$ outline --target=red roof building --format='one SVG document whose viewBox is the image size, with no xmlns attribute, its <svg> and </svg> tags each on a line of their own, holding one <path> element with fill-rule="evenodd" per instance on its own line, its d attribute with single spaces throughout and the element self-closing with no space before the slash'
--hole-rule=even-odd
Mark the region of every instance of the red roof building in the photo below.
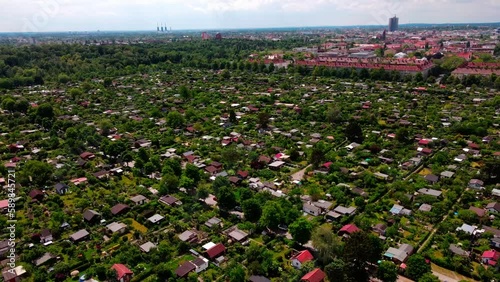
<svg viewBox="0 0 500 282">
<path fill-rule="evenodd" d="M 300 252 L 291 257 L 291 260 L 292 266 L 298 269 L 300 269 L 302 264 L 306 262 L 311 261 L 315 258 L 313 256 L 308 250 L 304 250 Z"/>
<path fill-rule="evenodd" d="M 301 280 L 301 281 L 314 282 L 323 282 L 326 276 L 324 272 L 321 269 L 317 268 L 316 268 L 302 277 Z"/>
<path fill-rule="evenodd" d="M 327 162 L 323 164 L 322 167 L 323 168 L 327 169 L 328 171 L 330 168 L 330 166 L 334 163 L 332 162 Z"/>
<path fill-rule="evenodd" d="M 249 173 L 248 171 L 243 171 L 241 170 L 237 172 L 237 174 L 240 178 L 244 179 L 248 177 Z"/>
<path fill-rule="evenodd" d="M 207 254 L 210 259 L 213 259 L 218 257 L 222 255 L 226 250 L 225 246 L 223 244 L 219 243 L 214 246 L 206 251 Z"/>
<path fill-rule="evenodd" d="M 340 229 L 338 233 L 342 236 L 343 235 L 349 235 L 355 232 L 361 231 L 360 230 L 356 225 L 352 224 L 348 224 L 346 225 L 345 225 Z"/>
<path fill-rule="evenodd" d="M 485 264 L 493 266 L 496 266 L 498 261 L 500 258 L 500 252 L 499 252 L 495 250 L 489 250 L 482 253 L 482 262 Z"/>
<path fill-rule="evenodd" d="M 85 160 L 94 158 L 96 156 L 92 153 L 88 152 L 83 152 L 85 153 L 80 154 L 80 157 Z"/>
<path fill-rule="evenodd" d="M 133 275 L 133 272 L 124 265 L 122 264 L 115 264 L 111 267 L 116 271 L 117 275 L 117 280 L 120 282 L 129 282 L 131 279 Z"/>
</svg>

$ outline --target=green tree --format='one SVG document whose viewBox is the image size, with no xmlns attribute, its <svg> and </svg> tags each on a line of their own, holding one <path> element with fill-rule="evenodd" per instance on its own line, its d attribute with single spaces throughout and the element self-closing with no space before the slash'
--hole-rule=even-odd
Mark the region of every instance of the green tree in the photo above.
<svg viewBox="0 0 500 282">
<path fill-rule="evenodd" d="M 351 121 L 347 126 L 345 132 L 345 134 L 349 141 L 359 143 L 361 144 L 363 142 L 363 138 L 364 139 L 362 130 L 360 126 L 357 122 L 353 121 Z"/>
<path fill-rule="evenodd" d="M 229 187 L 225 186 L 220 188 L 216 194 L 219 207 L 224 210 L 229 210 L 235 207 L 237 203 L 236 198 L 233 192 L 233 189 Z"/>
<path fill-rule="evenodd" d="M 179 179 L 176 175 L 170 174 L 168 174 L 163 176 L 161 181 L 160 183 L 160 187 L 159 191 L 161 195 L 165 195 L 171 193 L 176 190 L 179 186 Z"/>
<path fill-rule="evenodd" d="M 377 272 L 377 278 L 381 279 L 384 282 L 394 282 L 397 280 L 398 274 L 398 267 L 393 262 L 389 261 L 383 261 L 379 264 Z"/>
<path fill-rule="evenodd" d="M 407 262 L 406 275 L 410 278 L 416 281 L 417 281 L 424 275 L 431 272 L 431 266 L 428 264 L 423 256 L 419 254 L 415 254 L 411 256 L 410 257 Z"/>
<path fill-rule="evenodd" d="M 313 247 L 317 250 L 318 256 L 318 260 L 324 265 L 331 261 L 342 253 L 343 244 L 340 238 L 327 226 L 323 225 L 314 229 L 311 236 L 312 242 Z"/>
<path fill-rule="evenodd" d="M 240 155 L 238 151 L 233 147 L 229 147 L 224 149 L 221 154 L 222 160 L 225 164 L 232 165 L 236 164 L 240 159 Z"/>
<path fill-rule="evenodd" d="M 275 228 L 284 221 L 285 217 L 285 213 L 281 207 L 277 202 L 273 201 L 267 201 L 262 210 L 262 215 L 259 221 L 259 222 L 262 226 L 271 228 Z"/>
<path fill-rule="evenodd" d="M 175 128 L 179 128 L 185 125 L 185 120 L 182 114 L 176 111 L 172 111 L 168 113 L 167 118 L 167 123 L 170 127 Z"/>
<path fill-rule="evenodd" d="M 301 217 L 298 219 L 289 226 L 289 231 L 293 238 L 297 243 L 302 244 L 306 243 L 310 240 L 313 228 L 313 226 L 310 221 L 303 217 Z"/>
<path fill-rule="evenodd" d="M 410 141 L 410 135 L 408 129 L 401 127 L 396 132 L 396 140 L 402 143 L 406 143 Z"/>
<path fill-rule="evenodd" d="M 340 282 L 344 282 L 347 281 L 345 270 L 345 265 L 344 261 L 338 258 L 334 258 L 325 268 L 325 273 L 330 281 Z"/>
<path fill-rule="evenodd" d="M 426 273 L 419 278 L 421 279 L 418 279 L 418 282 L 440 282 L 440 279 L 436 276 L 431 273 Z"/>
<path fill-rule="evenodd" d="M 344 260 L 349 273 L 352 273 L 352 277 L 357 281 L 368 281 L 369 275 L 366 269 L 368 263 L 376 263 L 380 257 L 383 250 L 383 247 L 379 239 L 368 233 L 363 231 L 359 231 L 351 234 L 346 241 L 343 253 Z"/>
<path fill-rule="evenodd" d="M 199 170 L 195 165 L 191 164 L 187 164 L 184 172 L 185 176 L 191 179 L 192 179 L 195 184 L 195 185 L 199 182 L 201 178 Z"/>
<path fill-rule="evenodd" d="M 246 276 L 245 271 L 241 265 L 242 264 L 238 264 L 229 271 L 228 276 L 230 282 L 237 282 L 246 281 L 245 276 Z"/>
<path fill-rule="evenodd" d="M 21 173 L 21 183 L 26 185 L 30 182 L 37 186 L 42 186 L 48 183 L 52 176 L 53 171 L 53 167 L 47 163 L 35 160 L 29 160 L 23 167 Z"/>
<path fill-rule="evenodd" d="M 188 100 L 192 98 L 192 91 L 191 91 L 184 85 L 182 85 L 179 90 L 180 91 L 180 95 L 184 100 Z"/>
<path fill-rule="evenodd" d="M 25 99 L 20 99 L 15 102 L 14 110 L 18 112 L 24 113 L 28 113 L 27 112 L 30 106 L 29 102 Z"/>
<path fill-rule="evenodd" d="M 267 128 L 269 124 L 269 120 L 270 116 L 267 112 L 260 112 L 258 115 L 258 121 L 261 127 L 263 128 Z"/>
<path fill-rule="evenodd" d="M 336 123 L 342 121 L 342 113 L 339 107 L 337 106 L 330 106 L 327 111 L 326 114 L 326 118 L 328 122 L 332 123 Z"/>
<path fill-rule="evenodd" d="M 258 200 L 253 198 L 246 200 L 242 202 L 242 209 L 245 215 L 245 219 L 252 222 L 257 222 L 260 218 L 262 213 L 262 209 L 260 204 Z"/>
<path fill-rule="evenodd" d="M 36 111 L 36 115 L 41 118 L 53 119 L 55 114 L 52 105 L 49 103 L 43 103 L 37 107 Z"/>
<path fill-rule="evenodd" d="M 2 107 L 3 109 L 8 111 L 13 112 L 15 108 L 15 103 L 16 103 L 14 99 L 10 97 L 9 97 L 2 99 Z"/>
</svg>

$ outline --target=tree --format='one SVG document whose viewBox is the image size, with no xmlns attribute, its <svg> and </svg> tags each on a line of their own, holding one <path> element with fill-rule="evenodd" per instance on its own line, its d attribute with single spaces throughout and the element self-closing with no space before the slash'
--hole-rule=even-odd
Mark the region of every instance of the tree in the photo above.
<svg viewBox="0 0 500 282">
<path fill-rule="evenodd" d="M 14 111 L 15 107 L 15 103 L 16 103 L 14 99 L 10 97 L 9 97 L 2 99 L 2 107 L 3 109 L 11 112 Z"/>
<path fill-rule="evenodd" d="M 246 281 L 245 278 L 245 272 L 241 264 L 238 264 L 229 271 L 228 276 L 230 282 L 237 282 Z"/>
<path fill-rule="evenodd" d="M 195 165 L 191 164 L 187 164 L 185 168 L 185 173 L 184 171 L 185 176 L 193 180 L 193 181 L 196 185 L 200 180 L 201 179 L 199 169 Z"/>
<path fill-rule="evenodd" d="M 310 240 L 313 228 L 313 226 L 310 221 L 303 217 L 300 217 L 299 219 L 292 223 L 289 227 L 289 231 L 293 238 L 297 243 L 302 244 L 306 243 Z"/>
<path fill-rule="evenodd" d="M 431 271 L 431 266 L 428 264 L 423 256 L 419 254 L 415 254 L 411 256 L 410 257 L 407 262 L 406 275 L 410 278 L 416 281 L 418 281 L 424 274 L 432 272 Z"/>
<path fill-rule="evenodd" d="M 426 273 L 417 281 L 420 282 L 440 282 L 440 279 L 436 276 L 431 273 Z"/>
<path fill-rule="evenodd" d="M 258 200 L 253 198 L 246 200 L 242 202 L 241 206 L 243 211 L 245 215 L 245 219 L 252 222 L 257 222 L 260 218 L 262 213 L 262 209 L 260 204 Z"/>
<path fill-rule="evenodd" d="M 342 247 L 342 242 L 338 236 L 334 233 L 333 233 L 331 229 L 326 226 L 320 226 L 313 230 L 311 237 L 313 247 L 317 250 L 318 254 L 318 260 L 324 265 L 331 261 L 336 257 L 341 254 Z"/>
<path fill-rule="evenodd" d="M 284 221 L 285 215 L 284 211 L 283 210 L 279 204 L 275 201 L 267 201 L 262 210 L 262 215 L 259 221 L 259 222 L 262 226 L 271 228 L 275 228 Z"/>
<path fill-rule="evenodd" d="M 167 123 L 170 127 L 174 128 L 178 128 L 182 127 L 185 123 L 185 120 L 181 113 L 180 113 L 176 111 L 172 111 L 168 113 L 167 118 Z"/>
<path fill-rule="evenodd" d="M 326 118 L 328 122 L 333 123 L 340 122 L 342 119 L 342 114 L 340 109 L 336 106 L 332 106 L 330 107 L 329 107 L 326 113 Z"/>
<path fill-rule="evenodd" d="M 315 144 L 312 149 L 309 160 L 310 162 L 315 168 L 319 166 L 325 159 L 325 155 L 327 150 L 326 147 L 325 142 L 321 141 Z"/>
<path fill-rule="evenodd" d="M 52 106 L 50 103 L 44 103 L 40 105 L 39 105 L 36 110 L 36 115 L 41 118 L 53 119 L 55 114 Z"/>
<path fill-rule="evenodd" d="M 22 177 L 21 182 L 23 184 L 27 184 L 31 182 L 35 185 L 42 186 L 46 184 L 50 179 L 52 175 L 53 171 L 53 167 L 47 163 L 35 160 L 27 161 L 22 169 L 21 174 Z"/>
<path fill-rule="evenodd" d="M 357 281 L 367 281 L 369 277 L 366 268 L 368 263 L 376 263 L 380 257 L 383 250 L 383 247 L 379 239 L 368 233 L 363 231 L 359 231 L 351 234 L 346 241 L 343 253 L 344 261 L 349 273 L 352 273 L 352 277 Z"/>
<path fill-rule="evenodd" d="M 233 147 L 229 147 L 229 148 L 224 149 L 221 154 L 221 155 L 223 162 L 229 165 L 233 165 L 238 162 L 239 158 L 240 160 L 240 155 L 237 150 Z"/>
<path fill-rule="evenodd" d="M 222 187 L 228 187 L 230 186 L 230 182 L 229 181 L 226 177 L 219 176 L 213 181 L 212 186 L 212 188 L 215 193 L 218 193 L 218 190 Z"/>
<path fill-rule="evenodd" d="M 381 279 L 384 282 L 395 282 L 397 279 L 398 275 L 397 270 L 398 272 L 398 268 L 393 262 L 389 261 L 383 261 L 379 264 L 377 272 L 377 278 Z"/>
<path fill-rule="evenodd" d="M 349 141 L 359 143 L 361 144 L 363 141 L 363 134 L 362 130 L 360 126 L 357 122 L 353 121 L 351 121 L 347 126 L 345 132 L 345 134 Z"/>
<path fill-rule="evenodd" d="M 205 199 L 210 195 L 210 191 L 208 187 L 204 185 L 200 185 L 196 190 L 196 197 L 199 199 Z"/>
<path fill-rule="evenodd" d="M 190 100 L 188 99 L 192 98 L 192 92 L 184 85 L 183 84 L 180 88 L 180 96 L 185 100 Z"/>
<path fill-rule="evenodd" d="M 225 210 L 229 210 L 235 207 L 237 203 L 236 199 L 231 187 L 225 186 L 220 188 L 216 194 L 217 198 L 217 201 L 220 208 Z"/>
<path fill-rule="evenodd" d="M 159 191 L 161 195 L 165 195 L 170 193 L 178 188 L 179 184 L 179 178 L 175 175 L 171 174 L 167 174 L 162 177 L 162 180 L 160 184 L 160 188 Z"/>
<path fill-rule="evenodd" d="M 182 172 L 182 166 L 179 159 L 177 158 L 170 158 L 165 161 L 164 162 L 164 166 L 162 172 L 162 173 L 166 173 L 171 171 L 177 176 L 181 176 Z"/>
<path fill-rule="evenodd" d="M 267 112 L 260 112 L 258 115 L 258 121 L 261 127 L 263 128 L 267 128 L 269 124 L 269 120 L 270 116 Z"/>
<path fill-rule="evenodd" d="M 406 128 L 402 127 L 403 128 L 399 128 L 396 132 L 396 140 L 402 143 L 406 143 L 410 140 L 409 135 L 410 137 L 409 132 Z"/>
<path fill-rule="evenodd" d="M 325 273 L 330 281 L 340 282 L 344 282 L 346 281 L 345 264 L 343 260 L 336 258 L 334 260 L 325 267 Z"/>
</svg>

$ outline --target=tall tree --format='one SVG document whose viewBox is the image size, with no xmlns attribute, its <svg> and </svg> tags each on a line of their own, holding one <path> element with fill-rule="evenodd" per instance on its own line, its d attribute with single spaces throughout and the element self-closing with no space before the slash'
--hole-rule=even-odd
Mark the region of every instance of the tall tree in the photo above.
<svg viewBox="0 0 500 282">
<path fill-rule="evenodd" d="M 338 258 L 335 258 L 334 260 L 327 265 L 326 265 L 325 269 L 325 273 L 330 281 L 340 282 L 344 282 L 347 281 L 345 269 L 345 265 L 344 261 Z"/>
<path fill-rule="evenodd" d="M 301 217 L 298 219 L 289 226 L 289 231 L 293 238 L 297 243 L 302 244 L 306 243 L 310 240 L 313 228 L 313 226 L 311 222 L 305 218 Z"/>
<path fill-rule="evenodd" d="M 345 132 L 345 134 L 349 141 L 358 143 L 362 143 L 364 138 L 362 130 L 359 124 L 355 121 L 351 121 L 347 126 Z"/>
<path fill-rule="evenodd" d="M 262 211 L 261 205 L 257 199 L 253 198 L 246 200 L 242 202 L 242 208 L 245 215 L 245 219 L 249 221 L 254 222 L 258 221 L 261 217 Z"/>
<path fill-rule="evenodd" d="M 219 207 L 224 210 L 229 210 L 235 207 L 237 203 L 236 200 L 235 196 L 233 192 L 232 188 L 228 187 L 229 186 L 225 186 L 220 188 L 216 194 Z"/>
<path fill-rule="evenodd" d="M 268 201 L 264 206 L 262 211 L 262 215 L 259 221 L 259 222 L 262 226 L 271 228 L 275 228 L 284 221 L 285 217 L 285 213 L 281 207 L 277 202 L 273 201 Z"/>
<path fill-rule="evenodd" d="M 415 254 L 411 256 L 410 257 L 406 264 L 407 264 L 406 273 L 408 277 L 416 281 L 417 281 L 423 276 L 427 273 L 431 273 L 431 268 L 430 264 L 428 264 L 423 256 L 419 254 Z"/>
<path fill-rule="evenodd" d="M 397 272 L 398 268 L 397 267 L 393 262 L 389 261 L 383 261 L 379 264 L 377 272 L 377 278 L 381 279 L 384 282 L 395 282 L 397 279 L 398 274 Z"/>
<path fill-rule="evenodd" d="M 318 260 L 324 265 L 331 261 L 342 253 L 343 244 L 341 240 L 331 229 L 326 226 L 320 226 L 313 230 L 311 237 L 313 247 L 317 250 L 318 254 Z"/>
<path fill-rule="evenodd" d="M 346 241 L 343 253 L 344 260 L 346 264 L 346 267 L 356 281 L 368 281 L 369 275 L 366 270 L 368 263 L 376 263 L 380 257 L 382 250 L 383 250 L 382 245 L 379 239 L 368 233 L 363 231 L 359 231 L 351 234 Z"/>
</svg>

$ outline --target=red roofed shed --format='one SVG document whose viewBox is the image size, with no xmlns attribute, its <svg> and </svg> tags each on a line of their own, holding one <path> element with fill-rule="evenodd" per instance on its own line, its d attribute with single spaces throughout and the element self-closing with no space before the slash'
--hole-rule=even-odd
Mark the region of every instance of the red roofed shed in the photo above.
<svg viewBox="0 0 500 282">
<path fill-rule="evenodd" d="M 129 282 L 131 279 L 133 275 L 133 272 L 124 265 L 122 264 L 115 264 L 111 267 L 116 271 L 117 275 L 117 280 L 120 282 Z"/>
</svg>

